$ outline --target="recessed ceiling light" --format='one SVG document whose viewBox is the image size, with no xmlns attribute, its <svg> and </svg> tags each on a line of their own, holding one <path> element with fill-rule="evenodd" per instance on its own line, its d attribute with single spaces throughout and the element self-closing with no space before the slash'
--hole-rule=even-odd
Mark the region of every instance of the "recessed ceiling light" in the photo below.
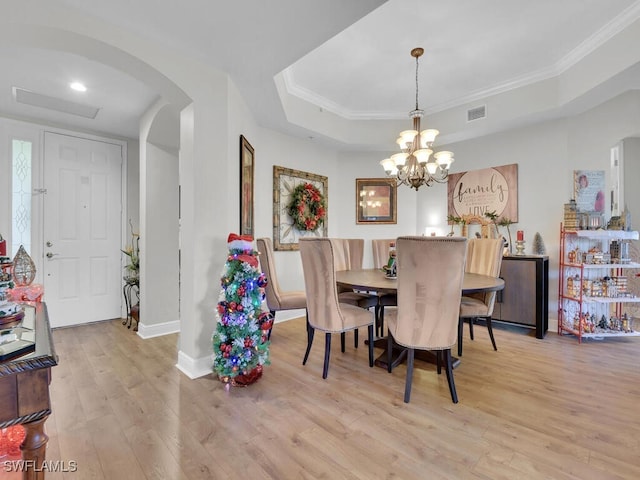
<svg viewBox="0 0 640 480">
<path fill-rule="evenodd" d="M 73 82 L 70 84 L 70 88 L 76 91 L 83 92 L 85 92 L 87 89 L 85 85 L 79 82 Z"/>
</svg>

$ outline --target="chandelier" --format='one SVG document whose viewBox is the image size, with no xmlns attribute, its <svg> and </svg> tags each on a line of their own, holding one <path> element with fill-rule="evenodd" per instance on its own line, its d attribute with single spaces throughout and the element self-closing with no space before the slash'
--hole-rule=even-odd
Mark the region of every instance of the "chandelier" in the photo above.
<svg viewBox="0 0 640 480">
<path fill-rule="evenodd" d="M 418 59 L 424 52 L 423 48 L 414 48 L 410 55 L 416 58 L 416 98 L 415 109 L 408 114 L 413 121 L 413 129 L 400 132 L 397 142 L 400 147 L 401 151 L 380 162 L 388 176 L 395 177 L 398 185 L 406 185 L 417 190 L 423 185 L 430 186 L 433 182 L 442 183 L 446 181 L 450 165 L 454 161 L 452 152 L 448 151 L 433 152 L 432 146 L 439 131 L 435 129 L 421 130 L 421 119 L 424 115 L 424 111 L 418 108 Z"/>
</svg>

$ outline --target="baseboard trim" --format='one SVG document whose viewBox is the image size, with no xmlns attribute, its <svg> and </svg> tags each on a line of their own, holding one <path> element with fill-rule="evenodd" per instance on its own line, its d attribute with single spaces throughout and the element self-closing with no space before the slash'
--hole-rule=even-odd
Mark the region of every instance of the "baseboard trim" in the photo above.
<svg viewBox="0 0 640 480">
<path fill-rule="evenodd" d="M 178 353 L 178 362 L 176 365 L 177 368 L 191 379 L 194 379 L 214 373 L 213 372 L 213 354 L 201 358 L 195 359 L 180 351 Z"/>
<path fill-rule="evenodd" d="M 180 332 L 180 321 L 178 320 L 157 324 L 147 325 L 141 322 L 138 326 L 138 334 L 141 338 L 146 339 Z"/>
<path fill-rule="evenodd" d="M 276 312 L 275 319 L 274 323 L 278 323 L 306 316 L 306 309 L 299 309 L 297 310 L 285 310 Z"/>
</svg>

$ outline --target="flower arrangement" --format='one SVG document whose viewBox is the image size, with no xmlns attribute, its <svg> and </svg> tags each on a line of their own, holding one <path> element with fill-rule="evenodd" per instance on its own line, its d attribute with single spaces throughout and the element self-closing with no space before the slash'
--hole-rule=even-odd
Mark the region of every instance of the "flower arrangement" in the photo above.
<svg viewBox="0 0 640 480">
<path fill-rule="evenodd" d="M 326 216 L 326 202 L 324 196 L 315 186 L 310 183 L 302 183 L 295 187 L 292 193 L 291 200 L 287 207 L 287 212 L 292 219 L 295 227 L 302 231 L 315 231 L 324 223 Z"/>
<path fill-rule="evenodd" d="M 512 239 L 509 226 L 516 223 L 507 217 L 502 217 L 498 218 L 498 216 L 495 211 L 490 212 L 486 212 L 484 216 L 491 220 L 495 227 L 497 236 L 501 236 L 499 231 L 498 226 L 506 227 L 509 240 L 508 242 L 509 252 L 513 251 L 512 250 Z"/>
<path fill-rule="evenodd" d="M 130 220 L 129 222 L 131 229 L 131 244 L 128 245 L 120 251 L 129 257 L 129 261 L 125 268 L 128 273 L 124 280 L 130 281 L 131 280 L 137 281 L 139 277 L 139 242 L 140 238 L 139 234 L 135 233 L 134 234 L 132 222 Z"/>
<path fill-rule="evenodd" d="M 453 236 L 454 234 L 454 225 L 461 225 L 463 229 L 466 224 L 466 220 L 462 217 L 456 216 L 451 214 L 446 217 L 448 221 L 451 225 L 451 230 L 447 236 Z"/>
</svg>

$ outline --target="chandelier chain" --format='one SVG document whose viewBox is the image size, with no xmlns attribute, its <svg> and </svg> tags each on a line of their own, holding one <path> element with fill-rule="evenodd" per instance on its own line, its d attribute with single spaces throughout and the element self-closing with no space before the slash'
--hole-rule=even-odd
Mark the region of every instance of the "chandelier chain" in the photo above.
<svg viewBox="0 0 640 480">
<path fill-rule="evenodd" d="M 416 56 L 416 73 L 415 77 L 416 89 L 415 110 L 419 109 L 419 80 L 418 70 L 419 64 L 419 56 Z"/>
</svg>

